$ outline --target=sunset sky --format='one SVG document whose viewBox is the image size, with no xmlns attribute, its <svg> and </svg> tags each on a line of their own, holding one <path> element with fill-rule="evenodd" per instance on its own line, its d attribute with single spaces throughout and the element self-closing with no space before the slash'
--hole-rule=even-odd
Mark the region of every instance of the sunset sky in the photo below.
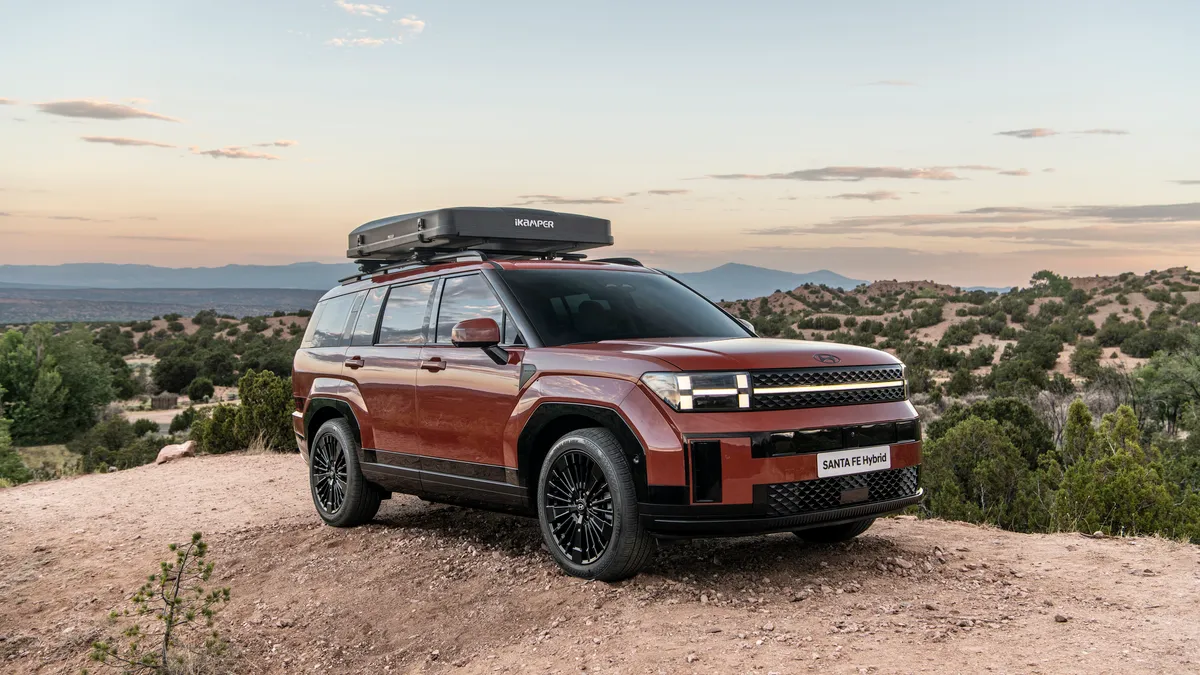
<svg viewBox="0 0 1200 675">
<path fill-rule="evenodd" d="M 157 2 L 6 3 L 0 34 L 0 264 L 135 262 L 180 266 L 341 260 L 349 229 L 380 216 L 452 205 L 526 205 L 611 218 L 619 253 L 683 272 L 735 261 L 799 272 L 825 268 L 856 278 L 932 279 L 962 285 L 1022 284 L 1038 268 L 1082 275 L 1200 264 L 1200 2 L 606 2 L 361 2 L 313 0 Z"/>
</svg>

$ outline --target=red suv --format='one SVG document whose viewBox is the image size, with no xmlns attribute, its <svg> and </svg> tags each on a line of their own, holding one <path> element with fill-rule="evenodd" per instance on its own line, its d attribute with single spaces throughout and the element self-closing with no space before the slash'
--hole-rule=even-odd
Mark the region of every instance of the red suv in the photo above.
<svg viewBox="0 0 1200 675">
<path fill-rule="evenodd" d="M 365 273 L 343 281 L 317 304 L 294 363 L 295 434 L 309 467 L 311 491 L 318 514 L 331 526 L 353 526 L 370 520 L 392 492 L 536 516 L 549 551 L 567 574 L 610 581 L 634 575 L 652 556 L 658 538 L 685 538 L 790 531 L 813 543 L 847 540 L 865 531 L 877 517 L 919 502 L 920 426 L 908 398 L 903 364 L 886 352 L 852 346 L 755 337 L 753 329 L 672 277 L 628 259 L 581 260 L 576 250 L 606 243 L 608 221 L 601 221 L 603 234 L 590 240 L 563 225 L 577 216 L 540 211 L 498 209 L 448 209 L 375 221 L 352 233 L 350 255 L 363 262 Z M 483 237 L 466 226 L 475 218 L 490 220 L 487 227 L 538 228 Z M 374 242 L 364 233 L 384 227 L 392 231 Z"/>
</svg>

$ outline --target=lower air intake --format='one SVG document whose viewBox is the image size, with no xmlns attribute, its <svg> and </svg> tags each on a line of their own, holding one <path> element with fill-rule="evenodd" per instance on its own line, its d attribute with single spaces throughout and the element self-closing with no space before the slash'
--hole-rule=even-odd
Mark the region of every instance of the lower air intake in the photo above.
<svg viewBox="0 0 1200 675">
<path fill-rule="evenodd" d="M 788 483 L 757 485 L 754 489 L 754 503 L 765 505 L 771 516 L 788 516 L 828 510 L 851 505 L 894 500 L 917 494 L 919 478 L 919 467 L 914 466 L 881 471 Z M 848 503 L 843 500 L 844 493 L 856 496 L 854 503 Z M 865 499 L 861 498 L 863 488 L 866 492 Z"/>
</svg>

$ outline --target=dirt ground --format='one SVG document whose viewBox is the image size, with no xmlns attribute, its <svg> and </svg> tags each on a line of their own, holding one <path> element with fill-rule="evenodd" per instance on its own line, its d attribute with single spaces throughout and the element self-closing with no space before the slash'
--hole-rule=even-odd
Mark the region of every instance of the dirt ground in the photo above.
<svg viewBox="0 0 1200 675">
<path fill-rule="evenodd" d="M 638 578 L 617 584 L 589 583 L 563 576 L 543 551 L 537 528 L 530 520 L 430 504 L 405 496 L 386 502 L 374 524 L 343 531 L 319 525 L 310 503 L 302 460 L 295 454 L 210 457 L 5 489 L 0 499 L 0 673 L 79 673 L 91 642 L 116 632 L 103 618 L 153 570 L 168 544 L 201 529 L 210 543 L 218 583 L 232 587 L 232 601 L 219 619 L 237 657 L 235 672 L 258 673 L 566 673 L 905 673 L 914 672 L 1069 673 L 1200 672 L 1200 547 L 1159 540 L 1023 535 L 947 522 L 889 518 L 849 545 L 812 546 L 786 535 L 680 543 L 661 549 L 653 565 Z"/>
</svg>

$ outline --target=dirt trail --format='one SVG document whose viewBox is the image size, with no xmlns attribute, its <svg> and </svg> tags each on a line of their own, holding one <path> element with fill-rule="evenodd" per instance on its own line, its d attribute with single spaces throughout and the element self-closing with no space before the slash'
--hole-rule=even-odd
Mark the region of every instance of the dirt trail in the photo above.
<svg viewBox="0 0 1200 675">
<path fill-rule="evenodd" d="M 533 521 L 425 503 L 405 496 L 386 502 L 375 524 L 348 531 L 317 525 L 298 455 L 210 457 L 1 490 L 0 503 L 0 673 L 79 673 L 91 641 L 112 632 L 103 617 L 139 584 L 172 541 L 181 541 L 196 529 L 206 533 L 219 583 L 233 587 L 233 601 L 220 617 L 245 673 L 565 672 L 676 673 L 885 673 L 936 672 L 1104 673 L 1200 671 L 1200 548 L 1156 539 L 1094 539 L 1078 535 L 1030 536 L 945 522 L 889 519 L 849 545 L 809 546 L 788 535 L 683 543 L 662 549 L 648 572 L 621 584 L 586 583 L 561 575 L 544 553 Z"/>
</svg>

